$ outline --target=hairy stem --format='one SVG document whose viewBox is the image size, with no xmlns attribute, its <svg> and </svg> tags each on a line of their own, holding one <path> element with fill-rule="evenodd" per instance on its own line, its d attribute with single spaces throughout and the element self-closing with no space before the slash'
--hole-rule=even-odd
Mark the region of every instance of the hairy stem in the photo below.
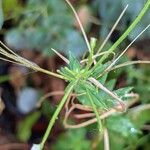
<svg viewBox="0 0 150 150">
<path fill-rule="evenodd" d="M 64 96 L 61 101 L 53 115 L 50 121 L 47 129 L 45 133 L 41 143 L 40 146 L 41 150 L 42 150 L 46 141 L 48 137 L 55 122 L 59 114 L 62 109 L 62 108 L 64 105 L 67 99 L 74 87 L 76 82 L 72 83 L 71 82 L 68 86 Z"/>
</svg>

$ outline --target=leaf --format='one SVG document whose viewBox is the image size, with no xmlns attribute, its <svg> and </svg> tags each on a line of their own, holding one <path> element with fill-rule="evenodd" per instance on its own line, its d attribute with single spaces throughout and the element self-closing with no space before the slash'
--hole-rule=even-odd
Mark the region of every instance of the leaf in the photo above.
<svg viewBox="0 0 150 150">
<path fill-rule="evenodd" d="M 77 72 L 79 72 L 81 68 L 81 66 L 78 60 L 77 61 L 77 57 L 76 59 L 70 51 L 69 53 L 69 62 L 70 60 L 69 66 L 70 70 Z"/>
<path fill-rule="evenodd" d="M 92 77 L 96 78 L 96 80 L 98 76 L 102 73 L 103 73 L 103 71 L 107 68 L 109 64 L 107 63 L 104 64 L 99 66 L 95 68 L 95 69 L 92 73 Z"/>
<path fill-rule="evenodd" d="M 58 138 L 56 143 L 54 145 L 53 143 L 53 148 L 51 149 L 56 150 L 91 150 L 91 145 L 90 141 L 86 139 L 86 130 L 83 128 L 81 128 L 77 130 L 69 130 L 65 133 L 60 135 Z"/>
<path fill-rule="evenodd" d="M 52 115 L 55 109 L 54 104 L 53 106 L 50 102 L 49 104 L 49 101 L 45 100 L 42 104 L 42 106 L 41 110 L 43 115 L 47 117 L 48 121 L 49 120 L 49 116 L 53 116 Z"/>
<path fill-rule="evenodd" d="M 114 89 L 116 81 L 116 79 L 111 79 L 111 80 L 105 83 L 106 88 L 107 88 L 112 91 Z"/>
<path fill-rule="evenodd" d="M 106 109 L 108 108 L 106 104 L 105 103 L 104 99 L 102 99 L 97 90 L 96 87 L 95 88 L 92 84 L 85 82 L 80 82 L 80 84 L 78 84 L 75 88 L 76 93 L 79 94 L 84 94 L 77 97 L 80 102 L 84 105 L 92 106 L 91 105 L 91 103 L 88 96 L 84 93 L 86 93 L 86 88 L 90 91 L 92 99 L 95 105 L 99 108 Z"/>
<path fill-rule="evenodd" d="M 115 106 L 117 101 L 111 96 L 109 95 L 105 92 L 101 90 L 99 92 L 99 96 L 103 101 L 107 107 L 108 108 Z M 112 92 L 117 94 L 118 96 L 119 97 L 123 100 L 127 100 L 127 97 L 125 97 L 125 94 L 129 93 L 131 91 L 132 87 L 125 87 L 127 88 L 123 88 L 116 90 L 112 91 L 111 89 Z M 114 80 L 113 80 L 109 83 L 114 82 Z"/>
<path fill-rule="evenodd" d="M 124 87 L 126 88 L 121 88 L 112 92 L 116 93 L 120 98 L 122 98 L 124 101 L 126 97 L 124 96 L 127 94 L 134 88 L 132 87 Z"/>
<path fill-rule="evenodd" d="M 137 135 L 139 133 L 140 133 L 133 123 L 127 118 L 128 117 L 117 115 L 113 115 L 115 116 L 112 116 L 106 119 L 106 124 L 108 128 L 108 129 L 112 131 L 120 134 L 121 136 L 126 137 Z"/>
<path fill-rule="evenodd" d="M 106 81 L 108 74 L 109 73 L 105 73 L 103 76 L 102 75 L 98 81 L 102 84 L 104 85 Z"/>
<path fill-rule="evenodd" d="M 109 132 L 110 144 L 111 150 L 124 150 L 125 148 L 124 149 L 124 145 L 126 141 L 125 139 L 124 141 L 124 138 L 120 136 L 120 134 L 115 133 L 114 135 L 114 132 Z"/>
<path fill-rule="evenodd" d="M 75 75 L 73 71 L 72 71 L 66 67 L 62 67 L 60 71 L 60 74 L 67 78 L 68 79 L 72 79 L 70 78 L 74 79 L 74 75 Z"/>
<path fill-rule="evenodd" d="M 149 122 L 150 122 L 150 116 L 149 118 L 150 114 L 150 109 L 138 109 L 136 111 L 136 107 L 135 109 L 134 107 L 135 111 L 131 111 L 131 113 L 127 115 L 129 116 L 129 117 L 139 129 L 143 127 L 143 125 Z M 137 106 L 138 107 L 140 107 L 140 106 L 141 105 Z M 141 108 L 142 108 L 142 104 L 141 107 Z"/>
<path fill-rule="evenodd" d="M 28 116 L 18 124 L 17 131 L 17 135 L 18 139 L 22 141 L 23 142 L 28 142 L 26 141 L 30 138 L 31 134 L 32 127 L 36 122 L 39 118 L 41 113 L 38 111 L 36 112 L 35 112 Z"/>
</svg>

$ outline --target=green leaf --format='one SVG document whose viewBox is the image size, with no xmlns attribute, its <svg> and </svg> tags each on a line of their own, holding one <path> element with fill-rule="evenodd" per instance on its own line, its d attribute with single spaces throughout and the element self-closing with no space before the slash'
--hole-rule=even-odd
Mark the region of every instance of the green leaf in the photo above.
<svg viewBox="0 0 150 150">
<path fill-rule="evenodd" d="M 101 98 L 101 100 L 102 98 L 105 104 L 108 108 L 112 107 L 116 105 L 116 100 L 105 92 L 101 90 L 99 91 L 99 95 Z M 112 92 L 117 94 L 118 96 L 119 97 L 123 100 L 127 100 L 127 97 L 125 97 L 125 94 L 129 93 L 132 89 L 132 87 L 125 87 L 127 88 L 123 88 L 116 90 L 112 91 L 111 89 Z M 114 82 L 112 79 L 111 83 L 113 81 Z M 110 90 L 109 87 L 108 89 Z"/>
<path fill-rule="evenodd" d="M 98 76 L 102 73 L 103 73 L 103 71 L 107 68 L 109 64 L 107 63 L 104 64 L 100 66 L 97 66 L 94 70 L 93 72 L 92 70 L 92 77 L 96 78 L 96 80 Z"/>
<path fill-rule="evenodd" d="M 109 81 L 105 83 L 106 88 L 107 88 L 112 91 L 114 89 L 116 81 L 116 79 L 113 79 L 109 80 Z"/>
<path fill-rule="evenodd" d="M 92 98 L 94 103 L 97 107 L 98 108 L 106 109 L 108 108 L 106 104 L 105 103 L 104 99 L 102 99 L 97 90 L 96 87 L 95 87 L 91 84 L 87 82 L 80 82 L 80 84 L 78 84 L 75 88 L 76 93 L 79 94 L 84 94 L 82 95 L 77 97 L 80 102 L 84 105 L 91 106 L 91 103 L 88 96 L 85 94 L 82 93 L 86 93 L 86 88 L 90 91 L 91 95 Z"/>
<path fill-rule="evenodd" d="M 133 112 L 132 110 L 131 113 L 128 115 L 129 117 L 134 123 L 138 128 L 142 128 L 144 124 L 148 123 L 149 121 L 150 123 L 150 109 L 141 109 L 139 108 L 140 109 L 136 108 L 138 109 L 134 108 Z M 137 106 L 138 107 L 140 107 L 140 106 L 141 105 Z M 141 107 L 142 108 L 142 105 Z"/>
<path fill-rule="evenodd" d="M 108 74 L 109 73 L 105 73 L 103 76 L 102 75 L 98 81 L 102 84 L 104 85 L 106 81 Z"/>
<path fill-rule="evenodd" d="M 91 142 L 90 141 L 86 139 L 86 130 L 83 128 L 81 128 L 77 130 L 70 130 L 65 133 L 60 135 L 58 138 L 56 143 L 54 145 L 53 143 L 53 148 L 51 149 L 56 150 L 91 150 L 92 148 L 91 146 Z"/>
<path fill-rule="evenodd" d="M 80 62 L 76 59 L 78 58 L 75 58 L 73 54 L 70 52 L 69 53 L 69 62 L 70 60 L 69 66 L 70 70 L 72 70 L 76 72 L 79 72 L 81 68 Z"/>
<path fill-rule="evenodd" d="M 74 79 L 74 75 L 75 75 L 71 70 L 66 67 L 62 67 L 59 73 L 68 79 L 68 80 L 73 79 Z"/>
<path fill-rule="evenodd" d="M 43 115 L 47 117 L 48 121 L 49 119 L 49 117 L 52 116 L 53 113 L 55 109 L 54 105 L 52 105 L 49 101 L 45 100 L 42 104 L 42 106 L 41 110 Z"/>
<path fill-rule="evenodd" d="M 119 96 L 124 96 L 124 95 L 129 93 L 133 88 L 134 87 L 126 87 L 124 88 L 120 88 L 120 89 L 113 91 Z"/>
<path fill-rule="evenodd" d="M 31 134 L 31 131 L 33 126 L 39 118 L 41 114 L 42 113 L 38 111 L 33 113 L 28 116 L 18 124 L 17 131 L 17 136 L 19 140 L 23 142 L 28 142 L 26 141 L 30 138 Z"/>
<path fill-rule="evenodd" d="M 137 135 L 139 133 L 140 133 L 133 123 L 127 118 L 128 117 L 117 115 L 113 115 L 115 116 L 112 116 L 106 119 L 106 124 L 108 128 L 108 129 L 112 131 L 120 134 L 121 136 L 126 137 Z"/>
</svg>

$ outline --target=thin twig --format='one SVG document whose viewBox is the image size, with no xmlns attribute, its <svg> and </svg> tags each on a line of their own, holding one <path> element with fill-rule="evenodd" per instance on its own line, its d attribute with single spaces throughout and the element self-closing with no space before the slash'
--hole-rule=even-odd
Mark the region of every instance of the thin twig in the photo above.
<svg viewBox="0 0 150 150">
<path fill-rule="evenodd" d="M 87 113 L 83 114 L 75 114 L 74 117 L 78 119 L 82 119 L 94 117 L 95 115 L 95 113 Z"/>
<path fill-rule="evenodd" d="M 58 95 L 62 95 L 66 92 L 62 91 L 55 91 L 47 93 L 45 95 L 41 97 L 36 105 L 36 107 L 40 107 L 41 105 L 44 101 L 45 100 L 49 97 L 50 97 Z M 81 96 L 74 93 L 73 93 L 69 95 L 72 96 L 76 96 L 74 97 L 79 96 Z"/>
<path fill-rule="evenodd" d="M 63 121 L 65 128 L 70 128 L 74 129 L 84 127 L 94 123 L 97 122 L 97 118 L 94 118 L 85 122 L 75 125 L 71 125 L 67 123 L 67 122 L 69 115 L 68 113 L 66 117 L 65 115 L 64 122 Z M 100 118 L 101 120 L 111 115 L 117 111 L 114 109 L 112 109 L 110 110 L 107 112 L 106 112 L 100 116 Z M 71 112 L 73 111 L 71 110 L 70 110 Z"/>
<path fill-rule="evenodd" d="M 104 130 L 104 150 L 110 150 L 109 139 L 108 129 L 106 127 Z"/>
<path fill-rule="evenodd" d="M 56 50 L 52 48 L 51 48 L 55 54 L 61 58 L 66 64 L 69 64 L 70 63 L 69 59 L 68 59 L 60 53 L 59 54 L 58 50 Z M 102 52 L 98 54 L 93 55 L 92 59 L 94 60 L 95 59 L 100 56 L 105 54 L 108 53 L 115 55 L 115 53 L 113 52 L 111 53 L 107 51 L 103 51 L 105 52 Z M 88 62 L 88 59 L 82 59 L 80 62 L 80 64 L 82 64 Z"/>
<path fill-rule="evenodd" d="M 74 129 L 78 128 L 85 127 L 94 123 L 97 121 L 97 118 L 94 118 L 84 122 L 74 125 L 72 125 L 68 124 L 68 123 L 67 121 L 72 111 L 76 108 L 75 105 L 73 106 L 69 109 L 68 113 L 66 113 L 64 119 L 63 123 L 66 128 L 70 128 Z M 109 109 L 111 110 L 102 113 L 102 115 L 100 115 L 100 118 L 101 120 L 104 119 L 117 112 L 117 110 L 113 108 Z M 137 102 L 138 99 L 133 99 L 132 102 L 128 102 L 126 105 L 128 108 Z M 135 95 L 131 94 L 130 96 L 132 97 L 133 95 L 133 97 L 137 97 L 136 93 Z M 120 105 L 117 106 L 119 110 L 120 106 Z"/>
<path fill-rule="evenodd" d="M 85 32 L 82 24 L 79 17 L 78 16 L 78 15 L 71 3 L 67 0 L 66 1 L 72 10 L 79 24 L 81 30 L 84 38 L 86 42 L 89 52 L 91 52 L 91 47 Z"/>
<path fill-rule="evenodd" d="M 107 53 L 108 53 L 110 52 L 106 51 L 103 51 L 105 52 L 102 52 L 98 54 L 93 55 L 92 59 L 94 60 L 98 57 Z M 84 59 L 80 61 L 81 64 L 89 61 L 87 60 L 89 59 Z M 113 52 L 111 53 L 110 54 L 116 55 L 115 54 L 114 52 Z"/>
<path fill-rule="evenodd" d="M 129 61 L 115 66 L 111 68 L 109 68 L 111 69 L 106 71 L 110 71 L 123 67 L 130 65 L 137 64 L 150 64 L 150 61 L 146 61 L 138 60 L 136 61 Z"/>
</svg>

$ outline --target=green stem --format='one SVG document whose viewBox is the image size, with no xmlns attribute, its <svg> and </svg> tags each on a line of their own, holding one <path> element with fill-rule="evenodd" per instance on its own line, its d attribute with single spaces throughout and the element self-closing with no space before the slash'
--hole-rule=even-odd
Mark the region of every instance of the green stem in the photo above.
<svg viewBox="0 0 150 150">
<path fill-rule="evenodd" d="M 98 128 L 100 133 L 102 132 L 102 123 L 100 119 L 100 117 L 95 104 L 94 103 L 90 94 L 89 95 L 90 91 L 86 88 L 87 94 L 90 100 L 91 104 L 93 108 L 93 110 L 96 116 L 98 124 Z"/>
<path fill-rule="evenodd" d="M 35 70 L 46 74 L 52 76 L 53 76 L 57 78 L 64 79 L 64 77 L 62 75 L 49 71 L 42 68 L 36 67 Z"/>
<path fill-rule="evenodd" d="M 108 52 L 113 52 L 121 43 L 129 34 L 135 27 L 144 15 L 149 8 L 150 4 L 150 0 L 147 0 L 147 1 L 143 8 L 139 14 L 133 22 L 123 34 L 111 47 L 112 48 L 108 49 Z M 97 66 L 101 65 L 101 64 L 108 56 L 107 52 L 106 54 L 102 56 L 102 57 L 98 62 L 93 68 L 94 70 Z"/>
<path fill-rule="evenodd" d="M 48 137 L 55 122 L 59 114 L 62 109 L 62 108 L 64 105 L 69 95 L 73 89 L 76 83 L 77 82 L 72 82 L 74 83 L 70 83 L 67 87 L 65 94 L 57 108 L 52 117 L 50 121 L 47 129 L 45 133 L 41 143 L 40 144 L 40 149 L 42 150 L 46 141 Z"/>
<path fill-rule="evenodd" d="M 150 64 L 150 61 L 146 61 L 138 60 L 136 61 L 129 61 L 115 66 L 108 70 L 109 71 L 110 71 L 123 67 L 136 64 Z"/>
</svg>

